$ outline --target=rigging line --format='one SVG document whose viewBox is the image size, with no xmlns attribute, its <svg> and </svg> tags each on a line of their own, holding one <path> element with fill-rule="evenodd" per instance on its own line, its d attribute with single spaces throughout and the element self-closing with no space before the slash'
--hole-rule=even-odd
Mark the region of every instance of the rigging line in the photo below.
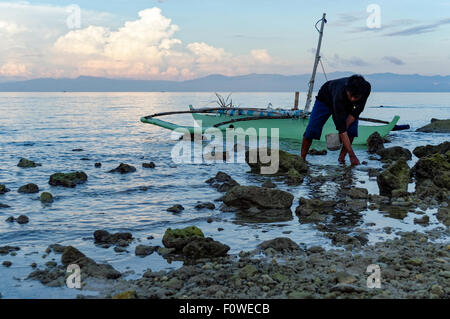
<svg viewBox="0 0 450 319">
<path fill-rule="evenodd" d="M 319 60 L 323 73 L 325 77 L 326 81 L 328 81 L 328 79 L 325 71 L 324 68 L 321 57 L 320 56 Z"/>
</svg>

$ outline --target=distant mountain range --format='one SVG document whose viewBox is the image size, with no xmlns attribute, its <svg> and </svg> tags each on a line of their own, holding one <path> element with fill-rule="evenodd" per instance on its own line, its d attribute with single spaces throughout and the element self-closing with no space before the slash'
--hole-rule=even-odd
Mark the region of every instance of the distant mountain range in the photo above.
<svg viewBox="0 0 450 319">
<path fill-rule="evenodd" d="M 179 81 L 113 79 L 96 77 L 81 76 L 75 79 L 63 78 L 58 79 L 48 78 L 42 78 L 30 80 L 0 83 L 0 92 L 124 92 L 193 92 L 197 91 L 210 92 L 218 91 L 235 92 L 280 92 L 307 91 L 310 78 L 309 74 L 287 76 L 274 74 L 248 74 L 250 75 L 236 76 L 212 75 L 191 80 Z M 393 92 L 450 92 L 450 76 L 426 76 L 415 74 L 408 75 L 388 73 L 379 73 L 363 75 L 372 85 L 372 91 Z M 328 74 L 328 80 L 351 75 L 351 72 L 335 72 Z M 322 74 L 318 74 L 314 88 L 317 89 L 325 82 L 325 78 Z"/>
</svg>

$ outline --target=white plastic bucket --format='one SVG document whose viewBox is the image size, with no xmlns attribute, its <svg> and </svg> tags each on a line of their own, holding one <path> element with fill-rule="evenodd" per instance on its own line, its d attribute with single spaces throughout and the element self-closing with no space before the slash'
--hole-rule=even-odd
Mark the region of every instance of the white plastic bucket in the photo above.
<svg viewBox="0 0 450 319">
<path fill-rule="evenodd" d="M 333 134 L 328 134 L 325 136 L 328 150 L 333 151 L 338 150 L 340 149 L 342 145 L 339 134 L 337 133 L 331 133 Z"/>
</svg>

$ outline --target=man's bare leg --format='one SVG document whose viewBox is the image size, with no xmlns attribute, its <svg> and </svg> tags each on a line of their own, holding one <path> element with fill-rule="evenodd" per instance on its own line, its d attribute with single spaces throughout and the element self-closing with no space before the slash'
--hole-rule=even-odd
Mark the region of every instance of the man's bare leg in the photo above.
<svg viewBox="0 0 450 319">
<path fill-rule="evenodd" d="M 303 138 L 301 150 L 301 157 L 305 160 L 312 143 L 312 139 Z"/>
</svg>

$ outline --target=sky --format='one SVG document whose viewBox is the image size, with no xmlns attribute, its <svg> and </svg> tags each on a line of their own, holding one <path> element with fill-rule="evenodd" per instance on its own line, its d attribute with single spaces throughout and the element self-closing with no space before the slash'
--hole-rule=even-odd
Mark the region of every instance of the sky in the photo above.
<svg viewBox="0 0 450 319">
<path fill-rule="evenodd" d="M 403 74 L 450 75 L 450 1 L 388 0 L 324 0 L 320 1 L 282 0 L 138 0 L 134 1 L 104 0 L 43 0 L 39 1 L 0 1 L 0 81 L 51 77 L 55 78 L 84 76 L 160 80 L 185 80 L 213 74 L 221 74 L 230 76 L 256 73 L 289 75 L 311 73 L 318 36 L 314 26 L 323 13 L 327 14 L 321 54 L 325 72 L 344 71 L 365 74 L 389 72 Z"/>
</svg>

